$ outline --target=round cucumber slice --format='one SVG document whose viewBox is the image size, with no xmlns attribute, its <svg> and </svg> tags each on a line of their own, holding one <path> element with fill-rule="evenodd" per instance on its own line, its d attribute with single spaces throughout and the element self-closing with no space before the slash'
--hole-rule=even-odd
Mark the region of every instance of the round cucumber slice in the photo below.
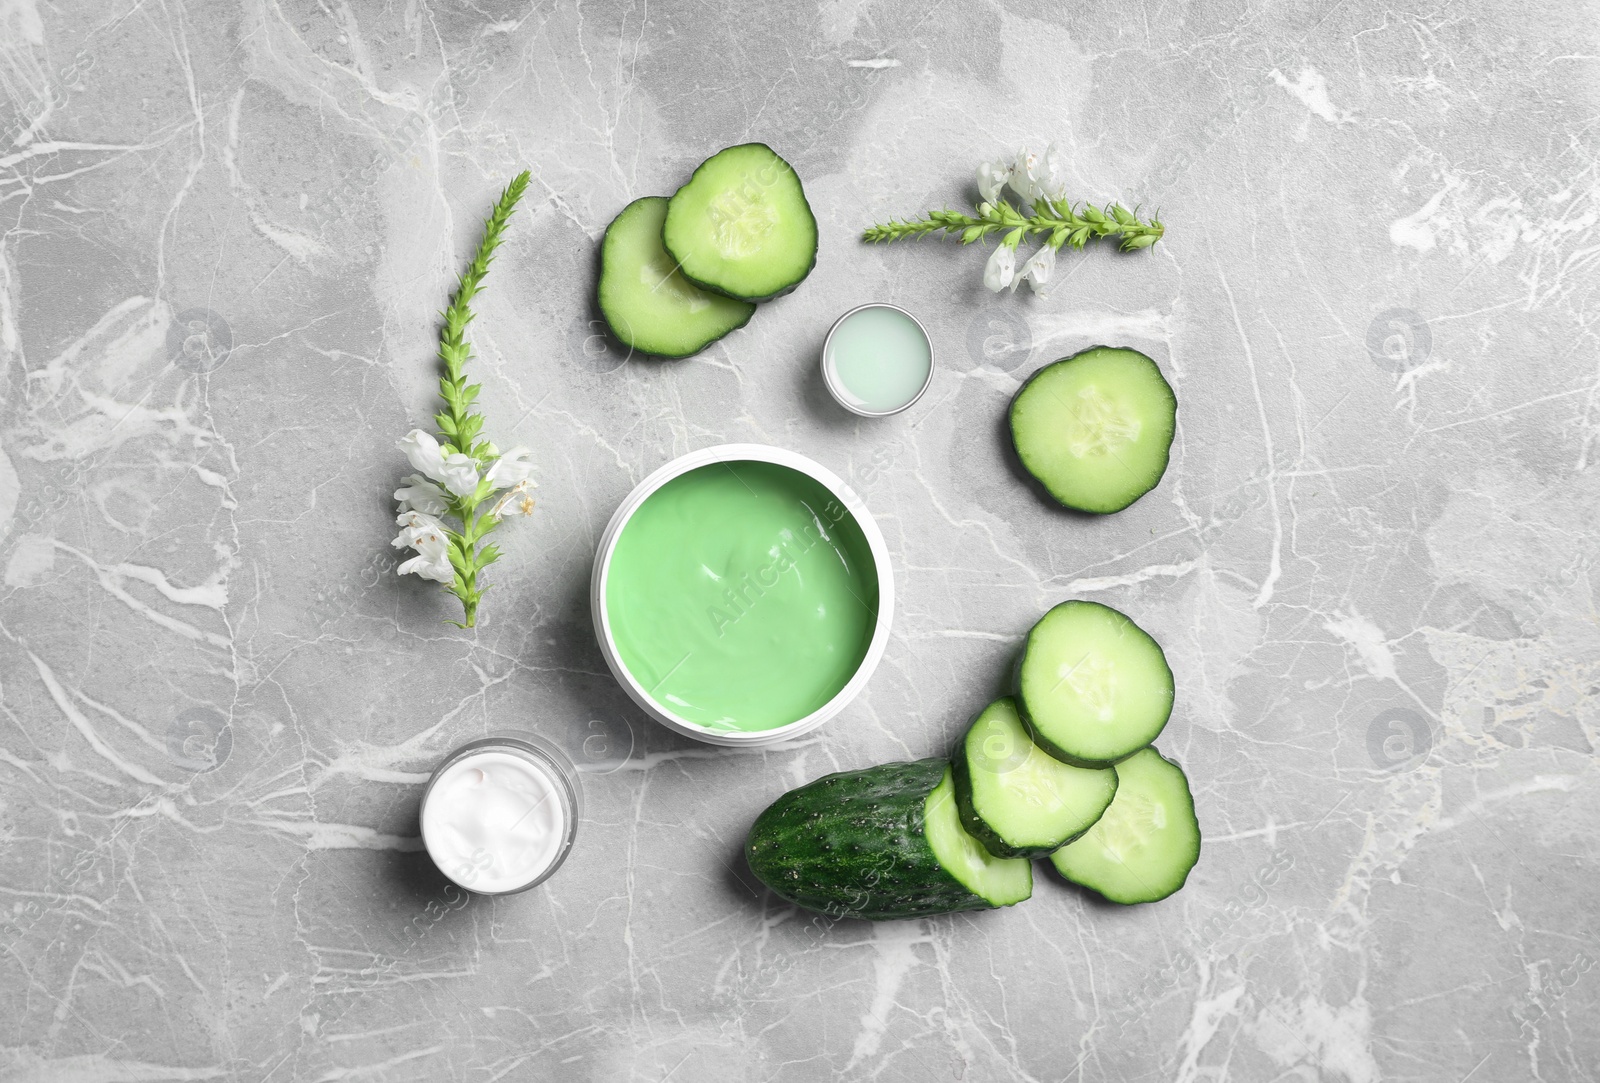
<svg viewBox="0 0 1600 1083">
<path fill-rule="evenodd" d="M 688 357 L 748 322 L 756 306 L 699 289 L 679 275 L 661 243 L 661 231 L 669 203 L 666 197 L 644 197 L 627 205 L 608 227 L 602 244 L 598 294 L 599 307 L 611 331 L 623 344 L 645 353 L 672 358 Z"/>
<path fill-rule="evenodd" d="M 1039 748 L 1026 731 L 1012 698 L 1007 697 L 989 705 L 973 722 L 954 758 L 954 781 L 962 823 L 990 852 L 999 857 L 1044 857 L 1083 833 L 1099 819 L 1111 802 L 1118 785 L 1114 769 L 1087 769 L 1063 763 Z"/>
<path fill-rule="evenodd" d="M 1136 350 L 1097 346 L 1041 368 L 1019 389 L 1009 409 L 1012 440 L 1023 466 L 1064 506 L 1098 515 L 1123 510 L 1156 486 L 1166 469 L 1175 430 L 1176 398 L 1154 361 Z"/>
<path fill-rule="evenodd" d="M 764 301 L 793 289 L 814 268 L 817 248 L 817 224 L 793 167 L 764 144 L 752 143 L 725 148 L 701 164 L 687 183 L 671 199 L 662 231 L 662 242 L 684 276 L 701 288 L 748 301 Z"/>
<path fill-rule="evenodd" d="M 1084 767 L 1107 767 L 1151 743 L 1165 727 L 1173 706 L 1173 677 L 1159 644 L 1122 613 L 1096 602 L 1073 600 L 1054 606 L 1029 632 L 1017 672 L 1017 704 L 1031 736 L 1049 754 L 1065 762 Z"/>
<path fill-rule="evenodd" d="M 974 894 L 996 907 L 1013 905 L 1029 898 L 1032 892 L 1032 867 L 1028 861 L 1003 858 L 992 854 L 975 838 L 963 828 L 956 801 L 952 772 L 947 767 L 943 778 L 927 797 L 924 808 L 925 838 L 941 867 Z"/>
<path fill-rule="evenodd" d="M 1115 767 L 1120 782 L 1114 799 L 1102 818 L 1079 839 L 1052 854 L 1050 861 L 1067 880 L 1095 891 L 1114 903 L 1129 904 L 1151 902 L 1166 898 L 1180 889 L 1200 856 L 1201 836 L 1187 779 L 1180 767 L 1160 755 L 1154 748 L 1144 748 Z"/>
</svg>

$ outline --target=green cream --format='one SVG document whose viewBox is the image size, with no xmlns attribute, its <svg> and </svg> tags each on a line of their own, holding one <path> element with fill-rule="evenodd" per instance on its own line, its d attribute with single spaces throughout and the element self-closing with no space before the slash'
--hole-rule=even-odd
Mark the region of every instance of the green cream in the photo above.
<svg viewBox="0 0 1600 1083">
<path fill-rule="evenodd" d="M 820 482 L 787 467 L 752 460 L 701 466 L 668 482 L 646 499 L 625 524 L 611 558 L 605 595 L 606 610 L 620 661 L 655 702 L 688 721 L 717 730 L 762 731 L 797 721 L 823 706 L 849 682 L 865 656 L 878 618 L 878 581 L 870 549 L 857 521 Z"/>
</svg>

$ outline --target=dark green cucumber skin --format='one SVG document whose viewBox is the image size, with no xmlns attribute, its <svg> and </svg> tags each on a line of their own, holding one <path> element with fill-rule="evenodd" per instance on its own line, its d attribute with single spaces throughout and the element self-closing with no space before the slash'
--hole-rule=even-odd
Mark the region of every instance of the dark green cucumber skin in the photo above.
<svg viewBox="0 0 1600 1083">
<path fill-rule="evenodd" d="M 814 248 L 810 263 L 798 279 L 786 287 L 764 296 L 752 296 L 733 293 L 702 280 L 696 278 L 683 268 L 681 261 L 673 254 L 674 261 L 678 264 L 679 273 L 687 280 L 701 289 L 739 300 L 758 303 L 773 300 L 787 295 L 799 286 L 816 267 L 816 249 Z M 807 215 L 811 217 L 814 232 L 820 245 L 820 232 L 798 173 L 790 163 L 765 143 L 753 142 L 745 144 L 732 145 L 710 156 L 698 166 L 688 181 L 678 191 L 688 187 L 711 160 L 724 151 L 746 146 L 759 147 L 786 164 L 794 175 Z"/>
<path fill-rule="evenodd" d="M 613 337 L 630 350 L 636 350 L 649 356 L 675 360 L 691 357 L 701 352 L 727 334 L 746 326 L 754 313 L 754 309 L 744 321 L 724 334 L 708 341 L 696 348 L 682 353 L 663 353 L 644 349 L 633 342 L 628 334 L 619 329 L 618 322 L 607 309 L 600 295 L 599 282 L 604 280 L 606 269 L 606 238 L 609 234 L 610 224 L 606 235 L 602 237 L 598 275 L 596 281 L 596 303 Z M 629 203 L 611 220 L 613 225 L 635 203 L 640 201 L 636 200 Z M 623 326 L 629 322 L 623 319 Z"/>
<path fill-rule="evenodd" d="M 970 764 L 965 752 L 965 736 L 952 759 L 953 777 L 957 808 L 963 827 L 983 845 L 993 856 L 1001 858 L 1043 858 L 1087 834 L 1088 828 L 1051 845 L 1036 847 L 1016 847 L 1006 842 L 983 819 L 974 806 Z"/>
<path fill-rule="evenodd" d="M 1032 643 L 1031 629 L 1014 668 L 1012 677 L 1013 697 L 1016 703 L 1019 716 L 1035 743 L 1044 751 L 1058 760 L 1073 766 L 1096 769 L 1114 767 L 1116 763 L 1133 755 L 1148 745 L 1132 750 L 1125 755 L 1112 760 L 1087 759 L 1073 754 L 1052 742 L 1034 722 L 1029 713 L 1021 691 L 1021 677 L 1023 666 Z M 1100 605 L 1100 603 L 1079 600 L 1079 604 Z M 1167 664 L 1170 682 L 1171 677 L 1170 664 Z M 1170 721 L 1171 710 L 1169 706 L 1168 717 Z"/>
<path fill-rule="evenodd" d="M 917 761 L 891 763 L 857 771 L 831 774 L 783 795 L 758 816 L 747 837 L 745 855 L 752 872 L 779 897 L 802 907 L 835 917 L 892 920 L 995 907 L 960 883 L 940 865 L 924 835 L 924 801 L 941 780 L 950 762 L 939 757 Z"/>
<path fill-rule="evenodd" d="M 1070 356 L 1043 366 L 1026 380 L 1013 396 L 1008 407 L 1008 431 L 1011 437 L 1013 449 L 1023 467 L 1048 495 L 1060 505 L 1085 514 L 1096 515 L 1108 515 L 1124 510 L 1155 489 L 1170 463 L 1170 442 L 1164 450 L 1156 484 L 1126 503 L 1114 508 L 1086 508 L 1061 499 L 1028 463 L 1021 450 L 1015 429 L 1013 406 L 1032 382 L 1055 365 L 1069 362 L 1082 355 L 1101 349 L 1117 349 L 1139 354 L 1154 363 L 1148 356 L 1129 347 L 1113 347 L 1100 344 L 1087 347 Z M 1176 414 L 1177 402 L 1175 393 L 1157 365 L 1157 371 L 1166 387 Z"/>
</svg>

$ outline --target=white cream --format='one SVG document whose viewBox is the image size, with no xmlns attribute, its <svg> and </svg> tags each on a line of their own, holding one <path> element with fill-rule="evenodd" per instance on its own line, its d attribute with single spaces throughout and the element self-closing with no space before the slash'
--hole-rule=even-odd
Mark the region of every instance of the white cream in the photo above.
<svg viewBox="0 0 1600 1083">
<path fill-rule="evenodd" d="M 562 854 L 569 831 L 567 797 L 560 780 L 533 758 L 514 751 L 488 748 L 466 754 L 445 768 L 428 791 L 420 818 L 425 848 L 441 870 L 463 888 L 487 894 L 517 890 L 539 878 Z"/>
</svg>

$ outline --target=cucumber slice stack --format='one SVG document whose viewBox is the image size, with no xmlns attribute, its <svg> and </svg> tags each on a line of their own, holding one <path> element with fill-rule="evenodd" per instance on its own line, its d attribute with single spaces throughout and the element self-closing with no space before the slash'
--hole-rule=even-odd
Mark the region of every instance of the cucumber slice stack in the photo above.
<svg viewBox="0 0 1600 1083">
<path fill-rule="evenodd" d="M 1162 900 L 1182 887 L 1200 855 L 1200 831 L 1186 776 L 1152 746 L 1172 711 L 1173 677 L 1158 643 L 1123 614 L 1097 603 L 1071 601 L 1052 608 L 1031 630 L 1016 677 L 1016 695 L 993 702 L 974 719 L 950 761 L 931 759 L 827 776 L 782 796 L 757 819 L 746 842 L 746 857 L 754 874 L 785 900 L 838 917 L 893 919 L 1008 906 L 1032 896 L 1031 858 L 1047 857 L 1062 877 L 1115 903 L 1134 904 Z"/>
<path fill-rule="evenodd" d="M 748 322 L 758 303 L 791 291 L 815 266 L 818 227 L 797 175 L 789 164 L 764 144 L 752 143 L 727 148 L 704 161 L 672 198 L 646 197 L 629 204 L 606 229 L 597 290 L 600 311 L 617 340 L 634 350 L 667 358 L 689 357 Z"/>
<path fill-rule="evenodd" d="M 623 344 L 642 352 L 672 358 L 690 356 L 731 331 L 744 326 L 756 310 L 754 304 L 703 291 L 682 277 L 661 243 L 661 229 L 670 202 L 664 197 L 644 197 L 629 204 L 608 227 L 602 245 L 598 303 L 612 332 Z"/>
</svg>

